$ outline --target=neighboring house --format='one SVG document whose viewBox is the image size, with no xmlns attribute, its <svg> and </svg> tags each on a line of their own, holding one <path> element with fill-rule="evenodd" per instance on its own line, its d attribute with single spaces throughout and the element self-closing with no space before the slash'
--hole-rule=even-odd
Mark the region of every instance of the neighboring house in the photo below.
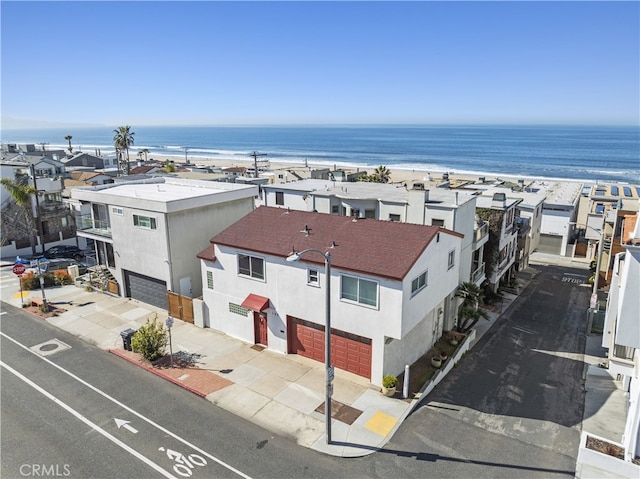
<svg viewBox="0 0 640 479">
<path fill-rule="evenodd" d="M 547 196 L 546 191 L 534 186 L 533 183 L 526 184 L 525 180 L 519 180 L 515 183 L 500 180 L 492 183 L 467 183 L 460 187 L 464 191 L 474 191 L 482 196 L 492 198 L 495 193 L 504 193 L 508 198 L 521 200 L 516 209 L 517 241 L 517 249 L 515 266 L 517 271 L 522 271 L 528 267 L 530 254 L 538 247 L 540 240 L 543 206 Z"/>
<path fill-rule="evenodd" d="M 85 183 L 85 186 L 90 186 L 106 184 L 114 182 L 115 176 L 100 172 L 91 171 L 75 171 L 71 173 L 71 179 L 80 182 Z M 65 181 L 66 186 L 68 182 Z M 74 185 L 78 185 L 75 182 Z"/>
<path fill-rule="evenodd" d="M 248 168 L 244 167 L 240 167 L 232 166 L 233 167 L 222 168 L 222 173 L 227 176 L 233 178 L 237 177 L 244 176 Z"/>
<path fill-rule="evenodd" d="M 609 282 L 613 266 L 613 261 L 616 253 L 622 251 L 621 243 L 622 219 L 625 215 L 637 212 L 640 196 L 640 186 L 608 184 L 608 185 L 593 185 L 589 192 L 586 214 L 583 213 L 584 223 L 580 232 L 582 238 L 587 241 L 587 259 L 598 257 L 599 273 L 598 283 L 600 287 L 606 286 Z"/>
<path fill-rule="evenodd" d="M 375 385 L 380 385 L 384 374 L 398 374 L 429 350 L 442 333 L 447 320 L 456 317 L 458 299 L 454 296 L 460 281 L 459 270 L 462 235 L 442 228 L 420 225 L 349 217 L 261 206 L 212 238 L 210 246 L 197 255 L 201 259 L 205 325 L 251 344 L 259 344 L 281 354 L 298 354 L 320 361 L 324 360 L 324 332 L 327 296 L 324 252 L 331 254 L 330 294 L 332 349 L 335 366 L 367 378 Z M 303 255 L 298 263 L 286 261 L 292 251 L 301 252 L 310 249 L 317 250 Z"/>
<path fill-rule="evenodd" d="M 480 218 L 489 224 L 489 239 L 484 248 L 484 255 L 487 265 L 487 280 L 492 291 L 497 292 L 499 287 L 503 283 L 509 283 L 512 278 L 518 244 L 518 227 L 516 217 L 516 207 L 523 200 L 508 198 L 505 193 L 494 193 L 492 198 L 482 196 L 477 197 L 476 212 Z"/>
<path fill-rule="evenodd" d="M 32 196 L 31 216 L 26 218 L 9 193 L 4 187 L 0 187 L 2 210 L 1 218 L 2 250 L 0 254 L 5 258 L 20 255 L 31 255 L 59 242 L 76 237 L 70 210 L 63 202 L 62 194 L 64 187 L 64 179 L 65 169 L 62 163 L 43 156 L 29 156 L 18 154 L 9 159 L 1 162 L 0 167 L 3 178 L 9 178 L 18 183 L 29 184 L 35 187 L 39 194 Z M 36 218 L 36 230 L 31 226 L 32 218 Z"/>
<path fill-rule="evenodd" d="M 12 158 L 16 155 L 20 155 L 26 161 L 32 162 L 43 157 L 56 161 L 61 161 L 67 158 L 67 152 L 64 150 L 46 150 L 47 143 L 40 144 L 41 148 L 39 149 L 33 144 L 25 144 L 3 143 L 1 149 L 3 160 Z"/>
<path fill-rule="evenodd" d="M 580 195 L 584 184 L 573 182 L 555 182 L 546 180 L 544 181 L 535 181 L 526 187 L 531 192 L 539 191 L 545 193 L 545 200 L 543 204 L 541 229 L 539 243 L 533 248 L 539 252 L 564 256 L 572 256 L 572 249 L 567 247 L 575 238 L 575 228 L 578 216 Z"/>
<path fill-rule="evenodd" d="M 111 159 L 92 155 L 83 152 L 79 152 L 68 158 L 62 161 L 68 171 L 72 170 L 77 167 L 90 168 L 100 170 L 118 165 L 112 163 Z"/>
<path fill-rule="evenodd" d="M 130 175 L 144 175 L 156 173 L 159 170 L 164 168 L 164 165 L 158 164 L 147 164 L 145 165 L 141 165 L 131 168 Z"/>
<path fill-rule="evenodd" d="M 106 266 L 118 285 L 119 294 L 167 309 L 167 290 L 192 298 L 200 296 L 202 288 L 199 261 L 195 255 L 214 233 L 220 231 L 253 210 L 257 187 L 225 183 L 158 177 L 139 181 L 121 181 L 113 184 L 71 189 L 71 201 L 76 203 L 78 236 L 94 240 L 98 264 Z"/>
<path fill-rule="evenodd" d="M 621 378 L 622 386 L 627 399 L 625 431 L 621 441 L 625 451 L 624 459 L 629 462 L 640 455 L 640 294 L 640 222 L 637 214 L 625 216 L 622 238 L 622 245 L 625 251 L 615 255 L 613 273 L 606 308 L 602 346 L 608 349 L 608 370 L 612 377 Z"/>
<path fill-rule="evenodd" d="M 422 183 L 415 183 L 410 190 L 401 185 L 385 184 L 366 182 L 351 182 L 337 183 L 329 180 L 310 179 L 279 185 L 263 185 L 265 205 L 354 217 L 403 222 L 443 227 L 464 235 L 460 260 L 460 270 L 461 282 L 471 281 L 479 286 L 486 280 L 483 247 L 488 239 L 488 225 L 483 226 L 475 218 L 476 197 L 473 193 L 452 191 L 438 188 L 427 190 Z"/>
</svg>

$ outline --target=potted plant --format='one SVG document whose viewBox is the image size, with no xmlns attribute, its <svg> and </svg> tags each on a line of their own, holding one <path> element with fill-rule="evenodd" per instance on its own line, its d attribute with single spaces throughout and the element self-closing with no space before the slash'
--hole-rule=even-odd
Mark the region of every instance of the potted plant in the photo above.
<svg viewBox="0 0 640 479">
<path fill-rule="evenodd" d="M 398 381 L 397 377 L 391 375 L 383 376 L 382 385 L 382 392 L 386 397 L 391 397 L 395 394 L 397 385 L 398 385 Z"/>
<path fill-rule="evenodd" d="M 442 365 L 442 360 L 440 356 L 441 355 L 436 355 L 431 358 L 431 363 L 434 368 L 439 369 Z"/>
</svg>

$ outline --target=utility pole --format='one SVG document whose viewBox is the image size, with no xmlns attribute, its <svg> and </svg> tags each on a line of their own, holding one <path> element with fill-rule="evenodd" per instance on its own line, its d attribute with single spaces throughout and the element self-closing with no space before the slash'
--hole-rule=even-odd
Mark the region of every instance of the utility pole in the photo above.
<svg viewBox="0 0 640 479">
<path fill-rule="evenodd" d="M 183 148 L 185 152 L 185 163 L 188 164 L 189 164 L 189 159 L 188 161 L 187 153 L 189 149 L 189 147 L 183 147 Z"/>
<path fill-rule="evenodd" d="M 258 178 L 259 175 L 258 170 L 258 161 L 257 157 L 260 156 L 267 156 L 267 154 L 260 154 L 254 151 L 254 152 L 249 155 L 249 156 L 253 157 L 254 161 L 254 178 Z"/>
<path fill-rule="evenodd" d="M 41 246 L 41 253 L 44 254 L 45 250 L 40 212 L 39 205 L 39 192 L 37 186 L 36 176 L 35 169 L 35 165 L 32 163 L 30 167 L 31 176 L 33 180 L 33 184 L 35 191 L 35 195 L 36 209 L 34 217 L 36 224 L 39 239 Z"/>
</svg>

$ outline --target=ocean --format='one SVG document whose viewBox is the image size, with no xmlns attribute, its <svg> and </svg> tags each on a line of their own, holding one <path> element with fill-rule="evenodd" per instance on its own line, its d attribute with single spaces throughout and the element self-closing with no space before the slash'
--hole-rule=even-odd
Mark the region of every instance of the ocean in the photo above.
<svg viewBox="0 0 640 479">
<path fill-rule="evenodd" d="M 281 126 L 247 127 L 196 126 L 130 127 L 135 134 L 130 156 L 135 159 L 138 149 L 149 149 L 148 158 L 173 156 L 185 159 L 185 151 L 190 162 L 197 164 L 199 160 L 225 160 L 250 162 L 252 151 L 262 154 L 273 163 L 315 164 L 370 168 L 383 165 L 391 169 L 417 170 L 432 173 L 446 173 L 466 175 L 513 176 L 528 178 L 543 178 L 597 182 L 621 182 L 640 183 L 640 128 L 631 126 L 417 126 Z M 29 130 L 3 130 L 0 137 L 3 143 L 32 143 L 38 145 L 45 143 L 46 149 L 63 149 L 69 146 L 64 136 L 71 135 L 74 149 L 93 154 L 113 155 L 113 127 L 103 127 Z"/>
</svg>

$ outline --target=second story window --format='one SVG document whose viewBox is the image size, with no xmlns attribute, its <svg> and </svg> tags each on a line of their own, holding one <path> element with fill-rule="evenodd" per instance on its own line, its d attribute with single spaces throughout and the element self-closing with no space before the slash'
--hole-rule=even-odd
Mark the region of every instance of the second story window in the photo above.
<svg viewBox="0 0 640 479">
<path fill-rule="evenodd" d="M 276 205 L 284 205 L 284 192 L 278 191 L 276 192 L 275 193 L 275 197 Z"/>
<path fill-rule="evenodd" d="M 314 286 L 319 286 L 319 277 L 318 270 L 313 269 L 309 269 L 308 271 L 307 280 L 307 284 Z"/>
<path fill-rule="evenodd" d="M 374 281 L 353 277 L 352 276 L 342 275 L 341 286 L 341 299 L 355 302 L 363 305 L 377 307 L 378 305 L 378 283 Z"/>
<path fill-rule="evenodd" d="M 412 280 L 411 287 L 411 291 L 412 295 L 413 295 L 425 288 L 427 284 L 427 271 L 425 271 L 417 277 L 416 278 Z"/>
<path fill-rule="evenodd" d="M 246 276 L 257 279 L 264 280 L 265 276 L 264 271 L 264 260 L 261 258 L 242 254 L 238 254 L 238 274 Z"/>
<path fill-rule="evenodd" d="M 449 252 L 448 257 L 448 269 L 450 269 L 454 267 L 455 263 L 455 250 L 453 250 Z"/>
<path fill-rule="evenodd" d="M 133 215 L 134 226 L 147 229 L 156 229 L 156 222 L 155 218 L 146 216 L 137 215 Z"/>
</svg>

